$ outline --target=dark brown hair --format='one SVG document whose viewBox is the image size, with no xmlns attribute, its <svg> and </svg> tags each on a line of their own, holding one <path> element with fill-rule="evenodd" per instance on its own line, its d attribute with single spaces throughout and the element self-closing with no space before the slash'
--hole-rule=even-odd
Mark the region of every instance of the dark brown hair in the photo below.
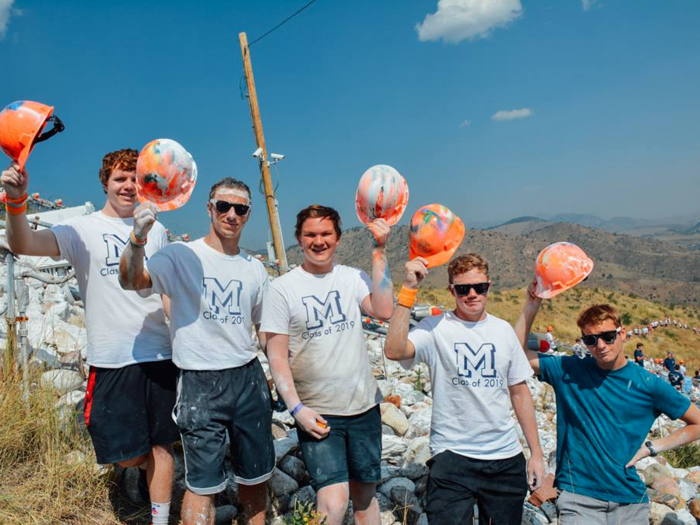
<svg viewBox="0 0 700 525">
<path fill-rule="evenodd" d="M 489 276 L 488 263 L 479 255 L 475 253 L 468 254 L 459 256 L 451 261 L 448 266 L 448 270 L 449 283 L 452 284 L 455 276 L 469 271 L 475 269 L 485 274 L 488 279 Z"/>
<path fill-rule="evenodd" d="M 616 327 L 620 327 L 621 323 L 619 315 L 616 309 L 610 305 L 605 304 L 603 305 L 594 305 L 581 312 L 577 320 L 578 327 L 582 330 L 587 326 L 592 326 L 600 324 L 607 320 L 613 321 Z"/>
<path fill-rule="evenodd" d="M 103 157 L 102 166 L 99 172 L 99 178 L 105 193 L 107 193 L 107 183 L 113 171 L 117 169 L 128 172 L 135 172 L 138 155 L 138 151 L 134 149 L 123 149 L 108 153 Z"/>
<path fill-rule="evenodd" d="M 295 236 L 298 241 L 301 237 L 302 226 L 305 221 L 310 218 L 324 218 L 331 221 L 338 238 L 339 240 L 342 234 L 340 217 L 337 211 L 333 208 L 320 205 L 312 205 L 305 208 L 298 213 L 295 228 Z"/>
</svg>

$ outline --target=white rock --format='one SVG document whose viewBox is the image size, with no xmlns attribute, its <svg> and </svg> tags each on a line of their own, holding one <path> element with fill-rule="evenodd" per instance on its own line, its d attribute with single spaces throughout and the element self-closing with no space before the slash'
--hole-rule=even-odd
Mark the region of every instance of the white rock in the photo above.
<svg viewBox="0 0 700 525">
<path fill-rule="evenodd" d="M 399 524 L 400 522 L 396 520 L 393 511 L 389 510 L 387 511 L 381 512 L 380 518 L 381 522 L 380 520 L 381 525 L 392 525 Z"/>
<path fill-rule="evenodd" d="M 408 429 L 405 435 L 405 439 L 412 440 L 419 437 L 429 436 L 430 432 L 430 428 L 432 412 L 432 409 L 428 408 L 413 413 L 408 421 Z"/>
<path fill-rule="evenodd" d="M 682 510 L 675 511 L 676 519 L 678 519 L 681 524 L 685 525 L 697 525 L 697 520 L 693 516 L 688 509 L 680 509 Z"/>
<path fill-rule="evenodd" d="M 381 421 L 393 429 L 396 435 L 403 436 L 409 428 L 409 422 L 405 415 L 392 403 L 381 403 Z"/>
<path fill-rule="evenodd" d="M 402 457 L 401 467 L 407 467 L 411 464 L 416 464 L 424 466 L 431 456 L 429 445 L 429 436 L 423 436 L 415 439 L 411 441 Z"/>
<path fill-rule="evenodd" d="M 69 392 L 64 395 L 56 402 L 55 407 L 66 406 L 75 407 L 84 400 L 85 396 L 85 392 L 81 390 L 74 390 Z"/>
<path fill-rule="evenodd" d="M 638 461 L 635 465 L 636 469 L 639 470 L 643 470 L 647 468 L 651 465 L 654 464 L 658 464 L 657 458 L 653 457 L 647 457 Z"/>
<path fill-rule="evenodd" d="M 697 491 L 697 485 L 684 479 L 680 479 L 679 484 L 681 491 L 681 497 L 687 502 L 695 498 Z"/>
<path fill-rule="evenodd" d="M 60 394 L 64 394 L 68 392 L 76 389 L 82 386 L 83 382 L 82 376 L 77 372 L 60 369 L 58 370 L 51 370 L 43 373 L 41 377 L 41 384 L 45 387 L 54 387 Z"/>
<path fill-rule="evenodd" d="M 382 461 L 386 461 L 393 464 L 397 464 L 397 463 L 407 449 L 407 444 L 403 439 L 397 436 L 382 435 Z"/>
</svg>

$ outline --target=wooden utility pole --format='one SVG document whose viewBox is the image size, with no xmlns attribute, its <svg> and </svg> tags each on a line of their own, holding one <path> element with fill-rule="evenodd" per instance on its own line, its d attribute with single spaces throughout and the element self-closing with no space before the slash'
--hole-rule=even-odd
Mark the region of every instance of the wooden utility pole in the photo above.
<svg viewBox="0 0 700 525">
<path fill-rule="evenodd" d="M 286 254 L 279 225 L 280 225 L 278 214 L 277 205 L 268 162 L 268 153 L 264 137 L 262 122 L 258 102 L 246 33 L 241 31 L 239 37 L 243 59 L 245 77 L 247 85 L 251 115 L 257 146 L 262 149 L 262 155 L 259 159 L 261 174 L 263 180 L 267 207 L 275 254 L 280 272 L 285 272 L 288 268 Z"/>
</svg>

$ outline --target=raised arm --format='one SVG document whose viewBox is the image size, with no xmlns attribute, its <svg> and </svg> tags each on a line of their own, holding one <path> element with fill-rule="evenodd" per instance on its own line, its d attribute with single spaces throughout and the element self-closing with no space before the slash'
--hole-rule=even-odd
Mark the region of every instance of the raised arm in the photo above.
<svg viewBox="0 0 700 525">
<path fill-rule="evenodd" d="M 534 292 L 535 288 L 535 281 L 528 286 L 526 294 L 524 308 L 514 328 L 517 336 L 522 348 L 536 375 L 539 375 L 539 353 L 528 349 L 528 339 L 532 325 L 542 303 L 542 299 L 536 296 Z"/>
<path fill-rule="evenodd" d="M 406 263 L 404 281 L 389 327 L 384 347 L 386 357 L 393 360 L 406 360 L 415 358 L 415 348 L 413 344 L 408 338 L 411 311 L 418 291 L 419 284 L 428 273 L 427 261 L 420 257 Z"/>
<path fill-rule="evenodd" d="M 130 239 L 125 248 L 120 259 L 119 278 L 120 285 L 126 290 L 140 290 L 152 287 L 152 280 L 145 267 L 145 247 L 147 240 L 147 236 L 156 220 L 157 210 L 152 203 L 144 203 L 137 208 L 134 213 L 134 229 L 130 235 Z"/>
<path fill-rule="evenodd" d="M 390 232 L 390 227 L 384 219 L 376 219 L 369 224 L 368 228 L 372 233 L 374 237 L 374 247 L 372 255 L 372 293 L 362 301 L 362 310 L 369 316 L 382 320 L 387 320 L 392 316 L 393 310 L 393 287 L 389 268 L 385 252 L 385 245 Z"/>
<path fill-rule="evenodd" d="M 26 172 L 20 171 L 18 163 L 13 162 L 7 169 L 3 171 L 0 180 L 5 189 L 7 198 L 6 229 L 8 244 L 14 253 L 26 255 L 57 257 L 61 255 L 55 235 L 49 230 L 33 230 L 29 225 L 26 214 L 26 203 L 29 178 Z"/>
<path fill-rule="evenodd" d="M 289 361 L 289 335 L 263 332 L 267 340 L 266 348 L 270 371 L 278 393 L 282 398 L 297 422 L 305 432 L 319 440 L 330 432 L 327 421 L 315 411 L 305 406 L 301 402 L 295 387 Z"/>
</svg>

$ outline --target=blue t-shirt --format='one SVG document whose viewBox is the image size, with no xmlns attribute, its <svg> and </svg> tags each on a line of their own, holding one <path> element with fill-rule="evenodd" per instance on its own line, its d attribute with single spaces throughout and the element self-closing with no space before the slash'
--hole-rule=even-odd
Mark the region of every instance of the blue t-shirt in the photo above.
<svg viewBox="0 0 700 525">
<path fill-rule="evenodd" d="M 631 459 L 645 440 L 655 419 L 663 413 L 673 419 L 684 416 L 691 402 L 666 382 L 642 368 L 631 363 L 616 371 L 606 371 L 599 368 L 593 358 L 579 359 L 572 356 L 559 356 L 539 355 L 540 380 L 551 384 L 556 393 L 557 413 L 557 462 L 556 483 L 558 488 L 602 500 L 623 503 L 648 502 L 645 485 L 638 476 L 635 467 L 625 468 L 626 463 Z"/>
<path fill-rule="evenodd" d="M 668 377 L 670 384 L 674 387 L 681 386 L 682 377 L 684 377 L 677 371 L 671 371 L 673 372 L 669 372 Z"/>
<path fill-rule="evenodd" d="M 640 365 L 643 366 L 643 351 L 639 349 L 635 349 L 634 354 L 635 362 Z"/>
<path fill-rule="evenodd" d="M 666 369 L 670 371 L 674 371 L 675 365 L 675 359 L 673 358 L 668 358 L 668 357 L 664 359 L 663 364 Z"/>
</svg>

